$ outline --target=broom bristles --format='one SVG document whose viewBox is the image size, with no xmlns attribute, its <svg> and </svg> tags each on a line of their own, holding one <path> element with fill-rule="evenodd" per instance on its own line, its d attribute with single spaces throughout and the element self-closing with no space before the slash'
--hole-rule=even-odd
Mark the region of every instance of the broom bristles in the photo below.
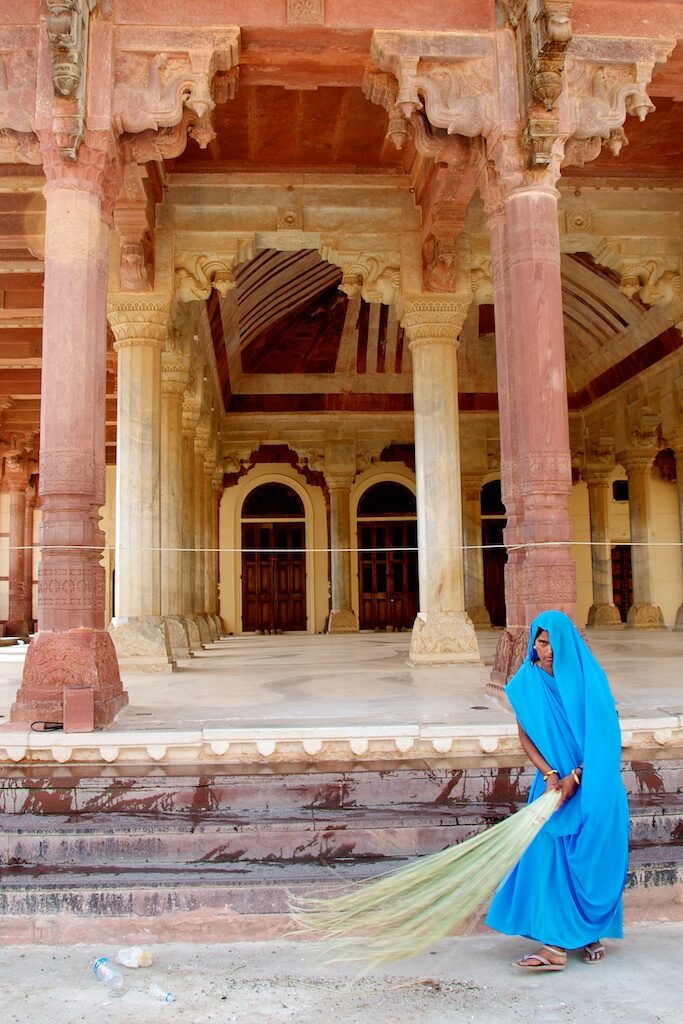
<svg viewBox="0 0 683 1024">
<path fill-rule="evenodd" d="M 559 805 L 561 796 L 557 790 L 549 790 L 536 800 L 492 827 L 462 842 L 367 882 L 335 898 L 291 898 L 290 909 L 297 935 L 325 943 L 325 961 L 365 961 L 367 969 L 423 951 L 474 917 L 481 910 Z"/>
</svg>

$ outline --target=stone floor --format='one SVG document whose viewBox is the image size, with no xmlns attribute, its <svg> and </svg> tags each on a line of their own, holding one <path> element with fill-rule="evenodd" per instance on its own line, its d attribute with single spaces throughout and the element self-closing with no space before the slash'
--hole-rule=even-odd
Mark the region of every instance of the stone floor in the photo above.
<svg viewBox="0 0 683 1024">
<path fill-rule="evenodd" d="M 483 752 L 494 752 L 499 738 L 512 742 L 516 731 L 510 715 L 484 694 L 499 633 L 492 630 L 478 632 L 483 664 L 415 668 L 408 665 L 409 633 L 324 636 L 297 635 L 232 637 L 221 640 L 182 663 L 174 673 L 127 673 L 123 678 L 131 701 L 107 730 L 96 734 L 101 744 L 109 744 L 115 760 L 132 741 L 165 746 L 209 742 L 215 755 L 222 756 L 222 745 L 250 736 L 264 748 L 286 736 L 302 739 L 310 755 L 319 752 L 317 745 L 337 735 L 357 744 L 357 755 L 368 754 L 366 739 L 379 743 L 381 737 L 397 738 L 399 751 L 412 745 L 412 754 L 421 754 L 414 741 L 427 738 L 446 753 L 454 737 L 491 737 Z M 587 639 L 609 675 L 619 707 L 623 731 L 650 729 L 657 743 L 680 743 L 683 733 L 683 633 L 587 630 Z M 20 684 L 25 647 L 0 648 L 0 744 L 20 752 L 27 745 L 74 745 L 74 740 L 62 734 L 40 734 L 8 725 L 9 707 Z"/>
<path fill-rule="evenodd" d="M 154 962 L 150 968 L 126 972 L 123 996 L 114 1000 L 91 972 L 92 960 L 101 955 L 114 956 L 118 947 L 112 944 L 63 947 L 6 947 L 0 951 L 0 994 L 4 1024 L 33 1024 L 37 1020 L 61 1024 L 98 1019 L 109 1024 L 144 1024 L 166 1020 L 184 1024 L 254 1024 L 294 1024 L 304 1020 L 313 1024 L 398 1024 L 403 1021 L 430 1024 L 449 1022 L 484 1024 L 568 1024 L 586 1020 L 610 1024 L 671 1024 L 680 1018 L 680 950 L 683 939 L 683 923 L 662 923 L 628 928 L 624 941 L 607 943 L 608 957 L 602 965 L 588 968 L 573 954 L 564 972 L 536 975 L 516 969 L 512 962 L 531 947 L 527 941 L 489 933 L 446 939 L 432 951 L 357 980 L 341 965 L 317 969 L 315 955 L 307 945 L 294 943 L 190 944 L 152 945 Z M 151 982 L 174 994 L 174 1001 L 164 1006 L 148 992 Z"/>
</svg>

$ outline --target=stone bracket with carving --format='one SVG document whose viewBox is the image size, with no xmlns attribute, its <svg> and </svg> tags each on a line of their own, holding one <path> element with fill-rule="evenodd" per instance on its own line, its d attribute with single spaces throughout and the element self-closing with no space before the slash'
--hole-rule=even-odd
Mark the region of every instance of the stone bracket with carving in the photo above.
<svg viewBox="0 0 683 1024">
<path fill-rule="evenodd" d="M 203 149 L 216 136 L 209 118 L 216 104 L 210 91 L 215 72 L 231 72 L 238 63 L 240 29 L 236 26 L 226 26 L 219 29 L 160 29 L 154 33 L 152 50 L 142 50 L 137 34 L 133 30 L 121 29 L 117 35 L 118 60 L 113 109 L 115 126 L 119 134 L 153 131 L 178 125 L 182 121 L 185 110 L 189 110 L 193 118 L 187 129 Z"/>
<path fill-rule="evenodd" d="M 323 243 L 319 249 L 323 259 L 341 268 L 343 276 L 339 286 L 340 290 L 350 297 L 359 292 L 366 302 L 374 303 L 395 304 L 398 298 L 400 277 L 399 270 L 399 253 L 387 253 L 377 254 L 340 252 Z"/>
<path fill-rule="evenodd" d="M 175 291 L 179 300 L 185 302 L 207 299 L 214 287 L 223 298 L 236 284 L 234 273 L 237 266 L 253 258 L 255 251 L 255 241 L 253 237 L 234 239 L 234 250 L 217 253 L 197 253 L 179 252 L 176 256 Z"/>
<path fill-rule="evenodd" d="M 41 161 L 37 139 L 33 133 L 36 102 L 35 68 L 37 62 L 38 28 L 25 26 L 0 27 L 0 163 L 24 162 L 38 165 Z"/>
<path fill-rule="evenodd" d="M 44 0 L 47 11 L 45 23 L 52 69 L 52 78 L 55 95 L 53 106 L 52 125 L 62 159 L 76 160 L 79 148 L 85 136 L 86 94 L 90 15 L 96 5 L 96 0 Z"/>
</svg>

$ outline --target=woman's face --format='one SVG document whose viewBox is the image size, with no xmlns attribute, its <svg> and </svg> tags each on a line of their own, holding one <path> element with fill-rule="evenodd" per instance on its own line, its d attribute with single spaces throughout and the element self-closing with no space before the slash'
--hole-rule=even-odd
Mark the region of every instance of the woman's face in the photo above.
<svg viewBox="0 0 683 1024">
<path fill-rule="evenodd" d="M 552 675 L 553 673 L 553 653 L 549 635 L 546 630 L 541 630 L 535 640 L 534 646 L 539 658 L 538 664 L 543 670 Z"/>
</svg>

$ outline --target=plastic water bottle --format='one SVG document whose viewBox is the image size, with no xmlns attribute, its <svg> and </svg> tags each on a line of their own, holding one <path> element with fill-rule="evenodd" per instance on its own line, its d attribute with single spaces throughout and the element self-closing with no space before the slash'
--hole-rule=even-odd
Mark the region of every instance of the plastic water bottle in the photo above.
<svg viewBox="0 0 683 1024">
<path fill-rule="evenodd" d="M 96 978 L 104 984 L 112 993 L 121 994 L 124 985 L 122 974 L 111 962 L 108 957 L 100 957 L 93 963 L 93 972 Z"/>
<path fill-rule="evenodd" d="M 165 990 L 156 983 L 151 983 L 148 989 L 149 994 L 158 1000 L 164 1003 L 169 1003 L 174 1001 L 174 997 L 173 994 Z"/>
</svg>

